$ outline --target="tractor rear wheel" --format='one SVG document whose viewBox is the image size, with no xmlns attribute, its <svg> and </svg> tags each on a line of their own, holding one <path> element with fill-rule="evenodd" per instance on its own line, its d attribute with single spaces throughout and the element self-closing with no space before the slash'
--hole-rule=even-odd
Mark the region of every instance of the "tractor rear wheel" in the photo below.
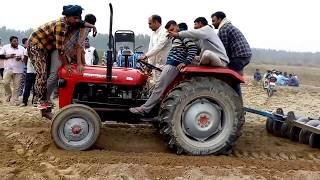
<svg viewBox="0 0 320 180">
<path fill-rule="evenodd" d="M 56 145 L 61 148 L 67 150 L 85 150 L 90 148 L 95 142 L 100 134 L 101 122 L 100 118 L 96 112 L 91 108 L 85 105 L 79 104 L 71 104 L 59 110 L 55 115 L 52 120 L 51 129 L 51 135 Z"/>
<path fill-rule="evenodd" d="M 236 142 L 241 133 L 240 131 L 244 123 L 244 112 L 242 100 L 234 90 L 229 85 L 222 81 L 214 78 L 200 77 L 194 77 L 189 80 L 186 80 L 182 82 L 177 86 L 164 98 L 160 111 L 160 124 L 161 128 L 160 133 L 164 134 L 166 140 L 168 144 L 169 148 L 176 151 L 177 154 L 185 153 L 195 155 L 205 155 L 212 154 L 217 155 L 230 153 L 231 148 Z"/>
</svg>

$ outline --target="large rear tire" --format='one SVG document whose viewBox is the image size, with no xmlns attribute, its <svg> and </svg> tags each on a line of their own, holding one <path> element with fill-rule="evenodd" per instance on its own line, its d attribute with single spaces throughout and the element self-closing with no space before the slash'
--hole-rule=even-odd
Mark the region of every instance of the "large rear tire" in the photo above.
<svg viewBox="0 0 320 180">
<path fill-rule="evenodd" d="M 183 81 L 166 96 L 161 106 L 160 113 L 160 133 L 164 134 L 168 146 L 178 154 L 185 153 L 195 155 L 205 155 L 212 154 L 216 155 L 223 154 L 228 154 L 241 134 L 241 129 L 245 121 L 244 116 L 244 112 L 242 100 L 234 90 L 229 85 L 222 81 L 214 78 L 198 77 L 194 77 L 189 80 Z"/>
<path fill-rule="evenodd" d="M 55 115 L 52 120 L 51 129 L 51 135 L 56 145 L 61 148 L 67 150 L 86 150 L 90 148 L 96 141 L 100 133 L 101 123 L 100 117 L 98 115 L 93 109 L 85 105 L 79 104 L 71 104 L 59 110 Z"/>
</svg>

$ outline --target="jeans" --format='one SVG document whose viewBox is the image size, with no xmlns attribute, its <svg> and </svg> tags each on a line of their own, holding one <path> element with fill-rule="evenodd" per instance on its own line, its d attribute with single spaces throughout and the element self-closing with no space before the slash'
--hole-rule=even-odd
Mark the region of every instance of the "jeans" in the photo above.
<svg viewBox="0 0 320 180">
<path fill-rule="evenodd" d="M 32 103 L 34 103 L 35 92 L 34 87 L 35 82 L 36 78 L 36 74 L 34 73 L 27 73 L 26 76 L 26 80 L 23 96 L 23 100 L 22 102 L 26 105 L 27 105 L 29 96 L 30 96 L 30 92 L 32 88 L 33 90 L 33 94 Z"/>
<path fill-rule="evenodd" d="M 56 50 L 51 53 L 51 61 L 50 65 L 49 74 L 47 81 L 47 100 L 50 101 L 50 98 L 55 89 L 57 88 L 58 84 L 58 79 L 59 79 L 58 75 L 58 71 L 61 65 L 61 61 L 58 58 L 58 51 Z"/>
<path fill-rule="evenodd" d="M 228 65 L 229 68 L 237 72 L 241 75 L 243 75 L 243 70 L 245 66 L 249 64 L 251 57 L 235 57 L 237 58 L 232 58 L 230 59 L 230 63 Z M 232 88 L 236 91 L 238 95 L 242 98 L 242 95 L 240 83 L 236 83 L 238 84 L 235 84 Z"/>
</svg>

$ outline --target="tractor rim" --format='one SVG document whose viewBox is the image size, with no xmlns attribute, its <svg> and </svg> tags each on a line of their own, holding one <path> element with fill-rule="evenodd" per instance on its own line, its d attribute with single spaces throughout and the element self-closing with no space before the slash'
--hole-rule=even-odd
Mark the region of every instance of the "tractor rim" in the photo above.
<svg viewBox="0 0 320 180">
<path fill-rule="evenodd" d="M 71 118 L 67 118 L 64 122 L 63 121 L 59 127 L 59 136 L 62 141 L 66 144 L 67 144 L 71 146 L 81 146 L 89 142 L 90 138 L 92 138 L 94 134 L 94 130 L 92 122 L 85 119 L 86 118 L 78 117 L 69 117 Z"/>
<path fill-rule="evenodd" d="M 207 147 L 213 145 L 211 144 L 216 144 L 216 138 L 221 135 L 221 131 L 222 132 L 225 125 L 223 115 L 222 107 L 212 100 L 208 98 L 200 98 L 190 103 L 185 107 L 183 112 L 181 124 L 182 124 L 182 129 L 189 142 L 195 143 L 199 146 Z"/>
</svg>

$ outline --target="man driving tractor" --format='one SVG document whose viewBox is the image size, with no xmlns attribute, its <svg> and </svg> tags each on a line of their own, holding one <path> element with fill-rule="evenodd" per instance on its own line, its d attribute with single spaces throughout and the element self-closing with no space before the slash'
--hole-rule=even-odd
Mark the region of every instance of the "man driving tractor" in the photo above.
<svg viewBox="0 0 320 180">
<path fill-rule="evenodd" d="M 129 109 L 130 113 L 145 115 L 143 114 L 149 113 L 152 109 L 158 102 L 161 96 L 165 90 L 176 77 L 179 73 L 180 69 L 188 64 L 191 64 L 197 52 L 197 48 L 195 44 L 191 39 L 187 38 L 176 37 L 172 39 L 172 48 L 170 49 L 166 64 L 161 72 L 160 77 L 156 82 L 154 90 L 149 98 L 144 104 L 139 107 L 134 107 Z M 174 21 L 172 20 L 167 23 L 165 27 L 168 31 L 179 32 L 179 25 Z"/>
</svg>

